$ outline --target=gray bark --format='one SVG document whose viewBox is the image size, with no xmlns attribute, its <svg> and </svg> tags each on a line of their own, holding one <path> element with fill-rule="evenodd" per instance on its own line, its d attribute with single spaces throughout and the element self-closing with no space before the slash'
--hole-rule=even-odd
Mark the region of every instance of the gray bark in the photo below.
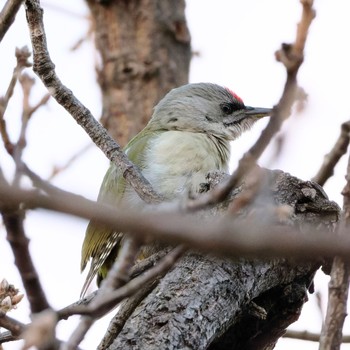
<svg viewBox="0 0 350 350">
<path fill-rule="evenodd" d="M 292 259 L 250 260 L 241 259 L 234 261 L 201 254 L 193 251 L 183 258 L 138 305 L 109 349 L 247 349 L 272 349 L 277 341 L 283 334 L 287 326 L 298 318 L 303 304 L 307 299 L 307 290 L 312 290 L 312 280 L 315 273 L 322 263 L 322 258 L 308 262 L 293 261 Z M 278 171 L 265 171 L 268 175 L 264 188 L 251 206 L 259 210 L 267 210 L 273 205 L 287 204 L 293 208 L 293 214 L 283 223 L 279 223 L 283 235 L 283 225 L 311 225 L 315 227 L 332 228 L 338 219 L 339 209 L 337 205 L 329 200 L 321 188 L 315 183 L 302 181 L 285 173 Z M 215 175 L 210 178 L 211 185 L 222 178 Z M 235 191 L 235 195 L 243 193 L 244 191 Z"/>
</svg>

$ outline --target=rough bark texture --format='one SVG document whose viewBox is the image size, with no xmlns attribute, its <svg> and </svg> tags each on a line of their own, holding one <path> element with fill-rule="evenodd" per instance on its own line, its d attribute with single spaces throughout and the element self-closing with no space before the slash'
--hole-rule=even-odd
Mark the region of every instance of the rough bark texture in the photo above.
<svg viewBox="0 0 350 350">
<path fill-rule="evenodd" d="M 287 326 L 298 318 L 303 304 L 307 299 L 307 289 L 312 290 L 312 280 L 315 272 L 321 264 L 321 260 L 303 263 L 285 259 L 276 259 L 268 261 L 249 261 L 245 260 L 233 261 L 202 255 L 198 253 L 191 253 L 182 259 L 161 281 L 158 285 L 139 305 L 128 319 L 119 335 L 108 349 L 272 349 L 277 341 L 283 334 Z M 283 235 L 283 225 L 313 225 L 313 227 L 331 228 L 338 219 L 339 209 L 335 203 L 328 200 L 322 189 L 315 183 L 302 181 L 279 171 L 268 172 L 268 180 L 264 189 L 255 202 L 260 210 L 268 210 L 274 205 L 286 204 L 292 208 L 292 214 L 278 223 Z M 212 210 L 207 215 L 218 214 L 220 210 Z M 240 191 L 235 191 L 235 195 L 239 195 Z M 217 181 L 214 176 L 212 180 Z"/>
<path fill-rule="evenodd" d="M 96 46 L 100 54 L 102 63 L 98 70 L 98 79 L 102 90 L 103 106 L 102 121 L 112 135 L 121 145 L 125 145 L 129 139 L 142 129 L 150 118 L 154 106 L 170 89 L 188 83 L 188 75 L 191 52 L 190 47 L 190 36 L 186 23 L 184 11 L 185 5 L 184 0 L 175 1 L 167 0 L 116 0 L 106 1 L 86 0 L 91 11 L 95 32 Z"/>
</svg>

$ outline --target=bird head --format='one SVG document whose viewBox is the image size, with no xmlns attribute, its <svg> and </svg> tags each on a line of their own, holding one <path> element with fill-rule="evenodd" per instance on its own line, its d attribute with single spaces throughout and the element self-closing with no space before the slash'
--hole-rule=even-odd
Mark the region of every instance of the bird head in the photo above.
<svg viewBox="0 0 350 350">
<path fill-rule="evenodd" d="M 211 83 L 197 83 L 195 84 L 188 84 L 172 90 L 161 100 L 155 108 L 153 115 L 149 123 L 148 127 L 153 130 L 173 130 L 188 131 L 202 133 L 207 133 L 229 141 L 236 139 L 244 131 L 249 129 L 258 119 L 271 114 L 271 109 L 267 108 L 258 108 L 245 106 L 241 98 L 227 88 Z"/>
</svg>

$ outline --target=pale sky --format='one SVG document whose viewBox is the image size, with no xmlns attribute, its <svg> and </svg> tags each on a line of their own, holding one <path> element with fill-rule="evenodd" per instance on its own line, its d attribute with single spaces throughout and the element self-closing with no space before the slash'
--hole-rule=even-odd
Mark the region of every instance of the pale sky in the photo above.
<svg viewBox="0 0 350 350">
<path fill-rule="evenodd" d="M 285 79 L 285 70 L 274 58 L 274 53 L 283 42 L 289 42 L 294 39 L 301 9 L 298 0 L 283 1 L 277 0 L 217 0 L 187 0 L 187 17 L 192 37 L 193 50 L 201 54 L 192 60 L 190 82 L 209 81 L 230 87 L 250 106 L 270 107 L 278 102 Z M 350 78 L 350 48 L 348 44 L 350 3 L 346 0 L 319 0 L 314 3 L 318 15 L 312 25 L 307 44 L 305 61 L 299 73 L 299 82 L 309 96 L 307 105 L 303 113 L 293 115 L 282 130 L 286 135 L 286 143 L 283 155 L 272 163 L 270 161 L 271 151 L 264 155 L 260 163 L 271 168 L 278 168 L 308 181 L 317 171 L 325 154 L 331 149 L 340 132 L 340 125 L 350 117 L 348 102 Z M 26 222 L 26 231 L 31 240 L 31 250 L 45 290 L 53 307 L 60 308 L 78 299 L 84 277 L 79 274 L 80 250 L 87 221 L 37 210 L 28 215 Z M 86 41 L 78 51 L 71 53 L 70 48 L 87 33 L 88 22 L 84 17 L 87 13 L 83 0 L 69 1 L 47 0 L 42 2 L 45 12 L 46 33 L 51 56 L 56 65 L 56 70 L 61 79 L 90 110 L 98 119 L 101 108 L 101 97 L 94 77 L 94 65 L 96 58 L 91 41 Z M 48 105 L 35 114 L 28 131 L 28 145 L 25 151 L 24 158 L 28 165 L 44 178 L 48 177 L 53 167 L 65 164 L 65 160 L 90 142 L 87 136 L 66 112 L 52 100 Z M 108 162 L 99 150 L 92 148 L 68 169 L 54 179 L 54 184 L 67 190 L 95 199 Z M 15 63 L 14 56 L 9 58 L 9 52 L 14 52 L 16 46 L 30 45 L 23 8 L 12 27 L 0 45 L 0 95 L 4 94 Z M 4 277 L 23 290 L 2 226 L 0 229 L 0 279 Z M 310 300 L 304 307 L 301 318 L 292 328 L 319 332 L 321 323 L 314 296 L 310 296 Z M 336 174 L 325 188 L 330 198 L 342 205 L 341 191 L 345 184 L 346 158 L 336 167 Z M 6 113 L 7 123 L 13 138 L 17 135 L 20 117 L 21 95 L 18 87 Z M 264 125 L 264 121 L 232 145 L 233 151 L 232 168 L 247 148 L 255 141 Z M 82 344 L 83 349 L 94 349 L 109 320 L 108 316 L 96 325 Z M 275 349 L 318 349 L 318 344 L 286 340 L 281 340 Z M 76 323 L 76 319 L 60 323 L 58 337 L 66 338 Z M 13 162 L 0 146 L 1 166 L 6 166 L 5 172 L 10 176 L 13 170 Z M 9 315 L 25 322 L 28 311 L 26 303 L 22 302 L 19 308 Z M 326 299 L 327 277 L 321 274 L 316 277 L 316 290 L 321 291 Z M 32 102 L 37 101 L 46 91 L 38 80 Z M 350 334 L 350 324 L 347 319 L 345 333 Z M 18 345 L 6 345 L 4 349 L 17 349 Z M 69 10 L 70 14 L 59 10 L 54 6 Z M 64 22 L 64 35 L 59 31 Z M 344 345 L 341 349 L 350 349 L 350 345 Z M 0 0 L 0 8 L 6 1 Z"/>
</svg>

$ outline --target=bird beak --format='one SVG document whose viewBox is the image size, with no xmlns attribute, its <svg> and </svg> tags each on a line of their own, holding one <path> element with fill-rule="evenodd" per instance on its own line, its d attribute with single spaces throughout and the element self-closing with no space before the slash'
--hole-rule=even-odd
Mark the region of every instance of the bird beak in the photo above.
<svg viewBox="0 0 350 350">
<path fill-rule="evenodd" d="M 270 108 L 266 108 L 254 107 L 246 106 L 245 109 L 245 115 L 255 117 L 260 119 L 266 116 L 270 116 L 272 111 L 272 109 Z"/>
</svg>

